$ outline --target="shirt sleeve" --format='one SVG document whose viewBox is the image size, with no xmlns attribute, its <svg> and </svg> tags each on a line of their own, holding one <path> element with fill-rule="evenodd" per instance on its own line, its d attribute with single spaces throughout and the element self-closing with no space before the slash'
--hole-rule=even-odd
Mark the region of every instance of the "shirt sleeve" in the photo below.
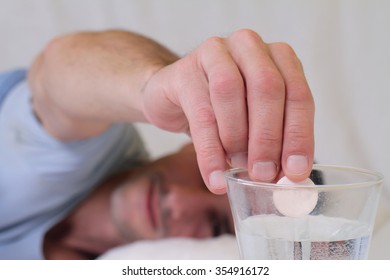
<svg viewBox="0 0 390 280">
<path fill-rule="evenodd" d="M 37 259 L 42 258 L 42 239 L 47 230 L 66 215 L 73 208 L 105 178 L 125 165 L 136 165 L 146 160 L 147 155 L 139 135 L 133 125 L 119 124 L 113 126 L 101 135 L 86 140 L 70 142 L 61 142 L 52 137 L 43 129 L 32 111 L 30 91 L 27 82 L 23 81 L 11 90 L 2 104 L 0 112 L 0 259 Z"/>
</svg>

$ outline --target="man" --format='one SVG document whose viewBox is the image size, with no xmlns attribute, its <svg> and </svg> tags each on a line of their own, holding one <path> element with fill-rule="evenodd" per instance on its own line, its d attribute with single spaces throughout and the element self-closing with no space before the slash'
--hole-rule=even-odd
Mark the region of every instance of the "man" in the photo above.
<svg viewBox="0 0 390 280">
<path fill-rule="evenodd" d="M 155 239 L 167 237 L 181 237 L 204 238 L 216 236 L 226 233 L 234 233 L 233 223 L 227 197 L 214 195 L 207 190 L 197 169 L 195 154 L 190 144 L 176 153 L 153 162 L 114 176 L 104 183 L 66 218 L 47 233 L 45 237 L 44 249 L 45 257 L 53 259 L 67 259 L 94 258 L 113 247 L 142 239 Z"/>
<path fill-rule="evenodd" d="M 300 62 L 290 47 L 283 43 L 267 44 L 252 30 L 240 30 L 225 38 L 210 38 L 195 50 L 181 59 L 157 43 L 140 35 L 123 31 L 72 34 L 53 40 L 37 58 L 28 73 L 28 82 L 23 80 L 6 90 L 0 113 L 1 145 L 0 197 L 0 257 L 5 258 L 84 258 L 93 257 L 114 246 L 139 239 L 172 236 L 204 237 L 232 231 L 232 227 L 226 197 L 212 197 L 204 192 L 200 177 L 212 193 L 221 194 L 227 192 L 223 175 L 227 162 L 234 167 L 247 167 L 251 176 L 256 180 L 274 181 L 280 172 L 297 181 L 308 177 L 313 161 L 314 144 L 313 133 L 314 105 Z M 146 157 L 140 139 L 132 126 L 132 122 L 149 122 L 165 130 L 188 133 L 192 138 L 195 151 L 188 147 L 172 156 L 138 169 Z M 178 205 L 187 201 L 173 190 L 188 191 L 195 200 L 192 190 L 199 192 L 201 199 L 196 203 L 198 216 L 173 209 L 170 204 Z M 195 153 L 199 171 L 195 166 Z"/>
</svg>

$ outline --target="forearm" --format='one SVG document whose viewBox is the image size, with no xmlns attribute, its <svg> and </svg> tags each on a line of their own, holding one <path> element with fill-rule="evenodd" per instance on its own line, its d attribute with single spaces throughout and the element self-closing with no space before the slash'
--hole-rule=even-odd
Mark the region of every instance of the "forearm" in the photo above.
<svg viewBox="0 0 390 280">
<path fill-rule="evenodd" d="M 64 140 L 83 139 L 100 133 L 113 123 L 126 122 L 146 121 L 143 111 L 142 91 L 150 77 L 159 69 L 175 61 L 177 57 L 162 46 L 151 40 L 136 34 L 123 31 L 94 32 L 80 33 L 65 36 L 54 39 L 37 58 L 30 69 L 29 80 L 33 96 L 33 109 L 47 131 L 55 137 Z"/>
</svg>

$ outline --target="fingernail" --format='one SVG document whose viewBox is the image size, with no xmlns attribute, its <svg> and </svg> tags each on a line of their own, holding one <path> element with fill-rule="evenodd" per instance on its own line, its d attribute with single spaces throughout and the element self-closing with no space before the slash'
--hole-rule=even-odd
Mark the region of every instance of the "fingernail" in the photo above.
<svg viewBox="0 0 390 280">
<path fill-rule="evenodd" d="M 288 172 L 294 175 L 300 175 L 306 172 L 307 172 L 308 168 L 309 168 L 308 161 L 307 157 L 303 155 L 290 155 L 287 159 L 287 165 L 286 167 Z"/>
<path fill-rule="evenodd" d="M 230 155 L 230 163 L 231 167 L 240 168 L 247 168 L 248 156 L 248 154 L 246 153 L 235 153 Z"/>
<path fill-rule="evenodd" d="M 269 181 L 275 178 L 276 176 L 277 168 L 276 164 L 272 161 L 259 161 L 255 162 L 252 169 L 252 173 L 255 178 L 262 181 Z"/>
<path fill-rule="evenodd" d="M 217 170 L 218 171 L 213 171 L 209 176 L 209 183 L 210 185 L 213 190 L 218 190 L 225 189 L 226 187 L 226 182 L 223 171 Z"/>
</svg>

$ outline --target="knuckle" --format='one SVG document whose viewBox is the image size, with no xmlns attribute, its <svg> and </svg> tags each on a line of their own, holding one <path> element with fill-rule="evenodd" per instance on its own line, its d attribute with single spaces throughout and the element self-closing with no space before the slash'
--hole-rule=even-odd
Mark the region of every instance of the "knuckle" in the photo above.
<svg viewBox="0 0 390 280">
<path fill-rule="evenodd" d="M 213 36 L 205 40 L 200 47 L 201 49 L 202 50 L 206 52 L 211 48 L 211 49 L 215 48 L 220 49 L 218 48 L 224 47 L 225 43 L 225 39 L 217 36 Z"/>
<path fill-rule="evenodd" d="M 280 146 L 280 145 L 282 141 L 281 135 L 280 133 L 276 133 L 275 131 L 268 128 L 264 128 L 260 131 L 259 131 L 257 135 L 255 135 L 256 143 L 257 143 L 262 146 L 264 145 L 266 147 L 273 147 Z"/>
<path fill-rule="evenodd" d="M 304 132 L 304 128 L 301 125 L 297 124 L 290 124 L 286 129 L 285 134 L 286 132 L 286 136 L 293 140 L 298 142 L 305 141 L 309 139 L 308 135 Z"/>
<path fill-rule="evenodd" d="M 243 83 L 241 77 L 237 75 L 234 73 L 226 71 L 221 71 L 218 75 L 214 75 L 214 76 L 210 81 L 209 87 L 210 91 L 210 93 L 214 95 L 215 93 L 218 97 L 227 98 L 231 98 L 236 96 L 237 92 L 240 92 L 243 87 Z"/>
<path fill-rule="evenodd" d="M 296 102 L 288 101 L 289 103 L 287 104 L 288 108 L 286 109 L 290 111 L 290 115 L 289 119 L 292 119 L 288 122 L 291 122 L 293 124 L 300 124 L 303 126 L 307 123 L 312 119 L 314 118 L 314 99 L 312 98 L 308 98 L 310 99 L 305 99 L 304 102 Z"/>
<path fill-rule="evenodd" d="M 244 130 L 240 131 L 235 127 L 230 127 L 232 128 L 226 129 L 231 133 L 221 133 L 221 141 L 223 145 L 226 152 L 235 152 L 239 151 L 246 150 L 246 145 L 248 141 L 247 134 Z"/>
<path fill-rule="evenodd" d="M 198 157 L 204 159 L 209 158 L 213 155 L 213 151 L 215 151 L 218 147 L 218 146 L 210 141 L 206 141 L 202 143 L 200 147 L 197 151 L 197 153 Z"/>
<path fill-rule="evenodd" d="M 314 108 L 314 100 L 310 90 L 307 85 L 299 81 L 291 81 L 291 88 L 294 88 L 294 92 L 289 94 L 288 93 L 287 102 L 289 103 L 293 102 L 295 104 L 302 104 L 302 106 L 304 106 L 306 110 L 309 108 Z"/>
<path fill-rule="evenodd" d="M 277 43 L 272 43 L 271 46 L 272 47 L 278 50 L 278 51 L 283 53 L 288 56 L 296 56 L 296 54 L 292 46 L 285 42 L 275 42 Z"/>
<path fill-rule="evenodd" d="M 287 43 L 283 42 L 275 42 L 277 43 L 272 43 L 269 45 L 271 52 L 275 53 L 276 52 L 284 57 L 289 58 L 289 59 L 293 64 L 295 69 L 297 69 L 302 72 L 303 72 L 303 66 L 295 51 L 292 46 Z"/>
<path fill-rule="evenodd" d="M 210 107 L 208 106 L 197 106 L 199 107 L 195 108 L 195 113 L 194 117 L 196 118 L 196 122 L 200 128 L 214 126 L 216 123 L 216 118 L 214 113 Z"/>
<path fill-rule="evenodd" d="M 235 31 L 231 36 L 239 42 L 245 43 L 243 44 L 254 42 L 256 43 L 263 42 L 259 34 L 254 31 L 250 29 L 242 29 Z"/>
<path fill-rule="evenodd" d="M 285 137 L 289 142 L 289 146 L 294 147 L 302 146 L 302 144 L 312 143 L 312 139 L 309 133 L 307 133 L 307 129 L 299 123 L 290 123 L 285 129 Z"/>
<path fill-rule="evenodd" d="M 259 92 L 263 94 L 267 94 L 271 97 L 274 96 L 278 98 L 279 99 L 281 95 L 275 95 L 275 93 L 283 93 L 282 97 L 283 95 L 284 97 L 285 88 L 285 84 L 283 79 L 280 73 L 279 73 L 273 69 L 263 69 L 256 73 L 256 77 L 258 77 L 259 78 L 254 81 L 253 80 L 252 89 L 255 92 Z"/>
<path fill-rule="evenodd" d="M 215 141 L 210 140 L 212 139 L 204 139 L 200 144 L 196 151 L 197 155 L 198 160 L 200 158 L 203 163 L 207 163 L 210 166 L 217 166 L 218 159 L 217 156 L 220 153 L 222 153 L 220 145 Z"/>
</svg>

